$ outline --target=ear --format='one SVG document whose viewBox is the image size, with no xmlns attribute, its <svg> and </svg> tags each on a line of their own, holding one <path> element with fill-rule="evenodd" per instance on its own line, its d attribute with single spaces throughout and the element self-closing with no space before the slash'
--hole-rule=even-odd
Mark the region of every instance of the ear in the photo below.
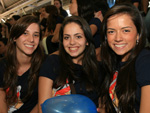
<svg viewBox="0 0 150 113">
<path fill-rule="evenodd" d="M 14 38 L 13 41 L 16 42 L 16 38 Z"/>
</svg>

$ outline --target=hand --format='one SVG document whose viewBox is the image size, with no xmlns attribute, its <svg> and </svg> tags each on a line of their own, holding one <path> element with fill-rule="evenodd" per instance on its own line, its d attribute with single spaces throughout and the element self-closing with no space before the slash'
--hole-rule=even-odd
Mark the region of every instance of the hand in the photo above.
<svg viewBox="0 0 150 113">
<path fill-rule="evenodd" d="M 97 108 L 97 112 L 100 113 L 100 108 Z"/>
</svg>

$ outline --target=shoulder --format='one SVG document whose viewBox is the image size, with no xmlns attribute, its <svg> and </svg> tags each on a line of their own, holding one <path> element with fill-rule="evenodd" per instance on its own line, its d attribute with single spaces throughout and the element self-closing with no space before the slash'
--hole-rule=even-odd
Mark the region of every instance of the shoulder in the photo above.
<svg viewBox="0 0 150 113">
<path fill-rule="evenodd" d="M 40 71 L 39 76 L 42 76 L 50 78 L 50 79 L 54 80 L 54 78 L 55 78 L 57 74 L 56 71 L 58 71 L 60 66 L 59 57 L 58 55 L 52 54 L 53 55 L 49 55 L 45 60 L 41 67 Z"/>
<path fill-rule="evenodd" d="M 150 50 L 146 49 L 143 49 L 140 53 L 136 60 L 135 67 L 137 81 L 140 86 L 142 86 L 150 84 L 150 75 L 149 77 L 150 73 L 150 67 L 149 69 L 150 65 Z"/>
<path fill-rule="evenodd" d="M 89 22 L 89 24 L 101 24 L 101 23 L 100 19 L 96 18 L 93 17 Z"/>
<path fill-rule="evenodd" d="M 147 63 L 146 62 L 146 61 L 150 61 L 150 50 L 148 49 L 143 49 L 138 56 L 136 60 L 136 64 L 137 64 L 142 61 L 143 62 Z"/>
<path fill-rule="evenodd" d="M 93 25 L 92 24 L 96 25 L 99 30 L 101 25 L 102 24 L 100 20 L 97 18 L 93 18 L 89 21 L 89 25 Z"/>
</svg>

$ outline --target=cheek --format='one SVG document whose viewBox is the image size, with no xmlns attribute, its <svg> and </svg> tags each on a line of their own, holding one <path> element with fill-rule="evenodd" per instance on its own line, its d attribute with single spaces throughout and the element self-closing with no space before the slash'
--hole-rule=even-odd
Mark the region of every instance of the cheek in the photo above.
<svg viewBox="0 0 150 113">
<path fill-rule="evenodd" d="M 114 39 L 112 36 L 107 36 L 107 39 L 108 45 L 111 45 Z"/>
<path fill-rule="evenodd" d="M 40 40 L 39 38 L 35 38 L 34 40 L 37 45 L 39 44 Z"/>
<path fill-rule="evenodd" d="M 67 44 L 66 40 L 65 42 L 64 40 L 63 43 L 64 49 Z"/>
</svg>

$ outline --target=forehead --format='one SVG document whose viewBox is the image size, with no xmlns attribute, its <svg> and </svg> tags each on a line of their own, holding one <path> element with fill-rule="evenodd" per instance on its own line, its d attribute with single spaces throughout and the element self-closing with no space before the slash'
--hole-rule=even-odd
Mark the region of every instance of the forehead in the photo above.
<svg viewBox="0 0 150 113">
<path fill-rule="evenodd" d="M 69 29 L 75 30 L 77 27 L 79 29 L 80 27 L 80 31 L 82 29 L 80 25 L 74 22 L 69 22 L 71 23 L 67 23 L 64 27 L 64 29 L 68 28 Z"/>
<path fill-rule="evenodd" d="M 58 3 L 56 4 L 61 3 L 57 0 L 55 0 L 54 3 Z"/>
<path fill-rule="evenodd" d="M 122 24 L 129 24 L 133 25 L 134 23 L 131 16 L 129 14 L 123 13 L 124 14 L 120 13 L 122 14 L 117 14 L 110 16 L 107 20 L 107 25 L 111 25 L 110 24 L 115 26 L 114 22 L 118 22 Z"/>
<path fill-rule="evenodd" d="M 107 20 L 115 19 L 116 18 L 125 16 L 126 17 L 131 20 L 132 20 L 132 18 L 129 14 L 125 13 L 118 13 L 120 14 L 115 14 L 109 17 Z M 128 21 L 128 20 L 127 19 L 127 21 Z"/>
<path fill-rule="evenodd" d="M 40 28 L 38 24 L 36 23 L 31 23 L 27 28 L 26 30 L 36 31 L 40 31 Z"/>
</svg>

